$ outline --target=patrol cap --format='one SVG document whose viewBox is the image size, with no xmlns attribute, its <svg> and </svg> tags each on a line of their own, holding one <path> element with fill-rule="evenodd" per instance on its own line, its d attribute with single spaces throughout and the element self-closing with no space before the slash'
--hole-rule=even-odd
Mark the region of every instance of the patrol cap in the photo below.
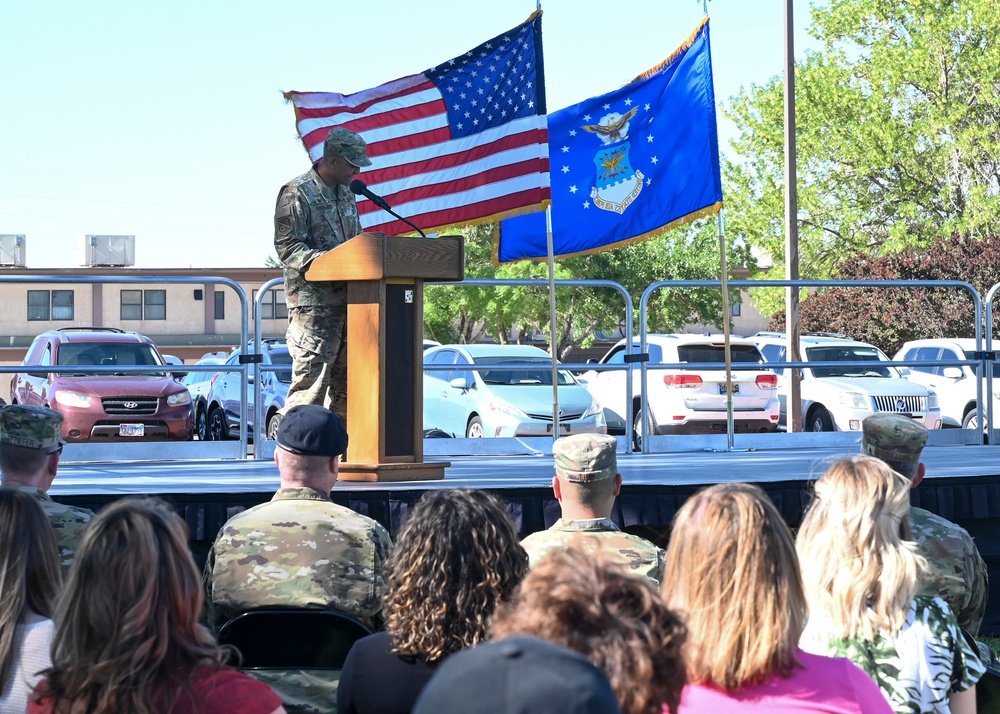
<svg viewBox="0 0 1000 714">
<path fill-rule="evenodd" d="M 578 653 L 557 645 L 531 637 L 515 637 L 483 644 L 458 652 L 445 660 L 423 690 L 413 709 L 413 714 L 620 714 L 620 708 L 606 674 Z"/>
<path fill-rule="evenodd" d="M 46 407 L 12 404 L 0 408 L 0 442 L 33 449 L 42 449 L 52 452 L 65 443 L 61 437 L 61 430 L 64 419 L 61 413 Z"/>
<path fill-rule="evenodd" d="M 320 405 L 297 405 L 287 411 L 279 424 L 276 440 L 278 446 L 292 453 L 308 456 L 339 456 L 345 453 L 348 445 L 348 435 L 343 421 L 336 413 Z"/>
<path fill-rule="evenodd" d="M 862 423 L 862 453 L 884 460 L 905 464 L 918 463 L 923 449 L 928 439 L 928 431 L 925 426 L 903 415 L 891 413 L 879 413 L 865 418 Z"/>
<path fill-rule="evenodd" d="M 337 127 L 330 130 L 324 142 L 324 157 L 334 154 L 342 156 L 356 167 L 367 167 L 372 163 L 366 154 L 366 143 L 361 136 L 347 129 L 341 127 Z"/>
<path fill-rule="evenodd" d="M 557 439 L 553 445 L 553 451 L 556 473 L 571 482 L 586 483 L 613 478 L 617 472 L 616 452 L 617 440 L 612 436 L 600 434 L 578 434 Z"/>
</svg>

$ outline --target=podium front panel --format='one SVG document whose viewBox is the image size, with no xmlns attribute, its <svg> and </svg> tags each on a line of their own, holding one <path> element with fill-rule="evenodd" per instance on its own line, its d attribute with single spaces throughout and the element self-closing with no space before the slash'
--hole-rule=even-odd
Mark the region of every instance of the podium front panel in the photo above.
<svg viewBox="0 0 1000 714">
<path fill-rule="evenodd" d="M 386 377 L 385 430 L 385 456 L 413 456 L 415 443 L 414 418 L 417 409 L 422 410 L 422 405 L 415 404 L 414 365 L 418 359 L 422 361 L 422 355 L 415 354 L 416 339 L 415 334 L 417 292 L 413 284 L 385 283 L 385 353 L 388 357 L 385 362 Z"/>
</svg>

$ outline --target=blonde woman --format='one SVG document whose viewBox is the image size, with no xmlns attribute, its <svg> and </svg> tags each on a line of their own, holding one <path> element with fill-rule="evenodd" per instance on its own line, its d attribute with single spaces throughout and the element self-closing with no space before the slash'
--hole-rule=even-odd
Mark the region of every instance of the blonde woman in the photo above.
<svg viewBox="0 0 1000 714">
<path fill-rule="evenodd" d="M 808 615 L 792 535 L 767 495 L 759 487 L 738 482 L 711 486 L 690 498 L 677 513 L 667 553 L 663 592 L 667 605 L 685 618 L 689 633 L 684 652 L 689 683 L 683 690 L 679 711 L 737 714 L 779 710 L 803 712 L 890 714 L 891 708 L 869 677 L 847 659 L 822 657 L 801 651 L 797 645 Z"/>
<path fill-rule="evenodd" d="M 815 484 L 815 496 L 799 531 L 797 545 L 810 612 L 809 622 L 802 639 L 802 648 L 819 653 L 849 657 L 872 677 L 897 712 L 963 714 L 976 711 L 975 684 L 985 671 L 974 651 L 966 644 L 950 607 L 940 598 L 916 597 L 918 578 L 925 564 L 912 541 L 909 520 L 910 481 L 874 457 L 858 456 L 836 461 Z"/>
</svg>

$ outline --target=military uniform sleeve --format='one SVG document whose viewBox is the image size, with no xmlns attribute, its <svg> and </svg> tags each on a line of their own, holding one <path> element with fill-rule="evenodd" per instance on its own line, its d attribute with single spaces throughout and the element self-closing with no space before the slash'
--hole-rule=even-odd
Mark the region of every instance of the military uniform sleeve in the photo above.
<svg viewBox="0 0 1000 714">
<path fill-rule="evenodd" d="M 962 611 L 956 613 L 960 626 L 971 634 L 978 634 L 985 612 L 989 592 L 988 573 L 987 567 L 970 535 L 966 532 L 967 546 L 968 550 L 965 569 L 967 584 L 968 601 Z"/>
<path fill-rule="evenodd" d="M 378 612 L 373 614 L 373 620 L 377 629 L 381 630 L 385 624 L 385 617 L 383 608 L 387 593 L 387 581 L 385 564 L 394 547 L 388 532 L 382 525 L 377 523 L 372 534 L 374 545 L 374 577 L 375 595 L 379 604 Z"/>
<path fill-rule="evenodd" d="M 216 633 L 223 623 L 220 621 L 221 615 L 214 602 L 213 591 L 213 584 L 215 561 L 215 548 L 214 544 L 209 550 L 203 573 L 203 586 L 205 594 L 205 614 L 207 622 L 212 631 Z"/>
<path fill-rule="evenodd" d="M 275 231 L 274 244 L 278 259 L 284 266 L 304 273 L 311 261 L 325 252 L 312 247 L 309 242 L 309 208 L 300 191 L 286 186 L 279 191 L 274 217 Z"/>
</svg>

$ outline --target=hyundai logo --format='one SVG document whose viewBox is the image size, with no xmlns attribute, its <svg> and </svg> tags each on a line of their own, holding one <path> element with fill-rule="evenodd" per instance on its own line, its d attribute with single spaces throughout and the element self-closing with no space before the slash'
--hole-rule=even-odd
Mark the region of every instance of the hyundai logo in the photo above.
<svg viewBox="0 0 1000 714">
<path fill-rule="evenodd" d="M 138 402 L 132 401 L 127 401 L 122 405 L 127 409 L 135 409 L 139 406 Z"/>
</svg>

